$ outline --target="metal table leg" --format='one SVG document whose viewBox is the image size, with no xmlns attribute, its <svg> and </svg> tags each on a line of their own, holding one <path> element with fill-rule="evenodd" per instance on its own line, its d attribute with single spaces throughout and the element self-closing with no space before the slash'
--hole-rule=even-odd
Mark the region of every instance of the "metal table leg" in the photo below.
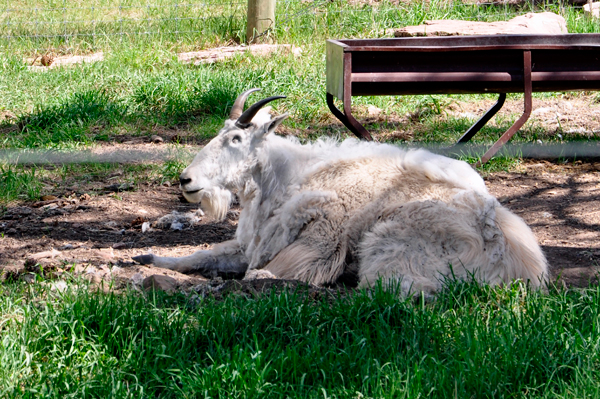
<svg viewBox="0 0 600 399">
<path fill-rule="evenodd" d="M 524 111 L 522 115 L 499 139 L 482 157 L 480 161 L 475 164 L 476 167 L 484 164 L 495 155 L 500 148 L 521 128 L 528 119 L 531 113 L 532 107 L 532 100 L 531 55 L 531 51 L 524 51 Z"/>
<path fill-rule="evenodd" d="M 506 97 L 506 93 L 500 93 L 497 101 L 477 122 L 471 126 L 457 142 L 457 144 L 461 143 L 460 144 L 468 142 L 495 114 L 501 109 L 504 104 Z"/>
</svg>

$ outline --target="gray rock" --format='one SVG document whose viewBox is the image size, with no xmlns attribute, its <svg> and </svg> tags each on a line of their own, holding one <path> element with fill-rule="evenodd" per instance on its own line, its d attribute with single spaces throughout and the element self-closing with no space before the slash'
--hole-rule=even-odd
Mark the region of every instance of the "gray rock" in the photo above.
<svg viewBox="0 0 600 399">
<path fill-rule="evenodd" d="M 143 288 L 147 290 L 159 290 L 167 292 L 174 292 L 178 286 L 177 280 L 171 277 L 163 275 L 152 275 L 145 278 L 142 283 Z"/>
</svg>

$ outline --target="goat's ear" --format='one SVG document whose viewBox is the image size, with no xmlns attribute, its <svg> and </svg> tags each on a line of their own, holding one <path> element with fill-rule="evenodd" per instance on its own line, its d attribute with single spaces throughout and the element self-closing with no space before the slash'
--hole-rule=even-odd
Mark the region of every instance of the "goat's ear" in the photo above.
<svg viewBox="0 0 600 399">
<path fill-rule="evenodd" d="M 265 137 L 269 134 L 275 131 L 275 129 L 289 116 L 288 112 L 275 117 L 271 120 L 263 125 L 262 128 L 257 131 L 255 135 L 255 138 L 261 139 Z"/>
</svg>

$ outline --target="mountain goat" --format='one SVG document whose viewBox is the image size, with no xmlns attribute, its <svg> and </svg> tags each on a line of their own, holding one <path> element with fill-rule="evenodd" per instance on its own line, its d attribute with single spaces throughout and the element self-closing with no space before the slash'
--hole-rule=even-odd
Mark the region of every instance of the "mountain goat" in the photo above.
<svg viewBox="0 0 600 399">
<path fill-rule="evenodd" d="M 203 148 L 180 176 L 180 186 L 187 201 L 201 204 L 202 208 L 217 219 L 223 219 L 229 208 L 233 193 L 237 193 L 242 209 L 234 239 L 181 258 L 161 257 L 151 254 L 133 257 L 140 264 L 152 264 L 184 273 L 197 272 L 208 277 L 224 274 L 242 276 L 260 268 L 279 278 L 300 280 L 317 285 L 343 284 L 368 286 L 380 279 L 399 283 L 403 293 L 425 292 L 431 294 L 440 289 L 445 276 L 470 277 L 492 284 L 524 279 L 534 286 L 542 286 L 547 276 L 546 260 L 532 232 L 523 220 L 503 207 L 489 194 L 481 177 L 466 163 L 421 150 L 406 150 L 390 145 L 348 139 L 342 142 L 326 139 L 302 145 L 295 138 L 284 138 L 272 134 L 288 113 L 271 118 L 266 103 L 284 96 L 270 97 L 257 102 L 242 113 L 247 96 L 258 89 L 251 89 L 241 94 L 235 102 L 229 119 L 216 137 Z"/>
</svg>

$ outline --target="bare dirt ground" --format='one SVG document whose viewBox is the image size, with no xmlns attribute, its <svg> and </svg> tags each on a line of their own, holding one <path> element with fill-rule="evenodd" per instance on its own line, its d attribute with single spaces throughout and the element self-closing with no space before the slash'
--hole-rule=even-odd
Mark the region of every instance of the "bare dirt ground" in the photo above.
<svg viewBox="0 0 600 399">
<path fill-rule="evenodd" d="M 190 226 L 173 226 L 182 230 L 173 230 L 170 220 L 160 226 L 154 222 L 174 211 L 183 214 L 197 210 L 197 205 L 180 202 L 179 190 L 173 187 L 141 185 L 133 191 L 118 191 L 119 187 L 108 185 L 101 189 L 89 187 L 63 193 L 51 200 L 25 203 L 9 207 L 0 218 L 0 264 L 5 269 L 5 277 L 21 274 L 27 271 L 39 271 L 39 265 L 43 265 L 46 275 L 57 275 L 70 270 L 81 274 L 96 282 L 115 278 L 120 281 L 141 285 L 144 278 L 153 275 L 166 275 L 175 279 L 179 288 L 186 288 L 203 282 L 201 276 L 186 276 L 171 271 L 133 264 L 131 256 L 149 252 L 165 256 L 182 256 L 232 238 L 236 228 L 238 212 L 234 208 L 224 222 L 217 223 L 201 218 Z M 534 231 L 548 258 L 554 278 L 560 276 L 569 285 L 584 286 L 595 276 L 600 260 L 600 163 L 578 163 L 567 165 L 559 165 L 548 162 L 526 161 L 518 173 L 494 173 L 486 177 L 486 183 L 490 191 L 506 206 L 525 219 Z M 147 231 L 141 231 L 145 221 L 151 226 Z"/>
<path fill-rule="evenodd" d="M 153 275 L 170 276 L 171 287 L 186 289 L 206 281 L 200 276 L 187 276 L 167 270 L 138 265 L 131 261 L 132 256 L 150 252 L 165 256 L 182 256 L 232 238 L 236 228 L 239 209 L 234 208 L 224 222 L 216 223 L 192 213 L 198 205 L 181 203 L 178 188 L 158 185 L 121 186 L 112 180 L 103 184 L 93 183 L 78 185 L 61 192 L 45 192 L 55 197 L 44 197 L 45 201 L 25 202 L 11 205 L 4 211 L 0 210 L 0 269 L 4 269 L 3 278 L 19 277 L 27 278 L 27 272 L 39 272 L 41 264 L 46 276 L 58 276 L 67 271 L 75 272 L 97 283 L 114 279 L 121 284 L 144 286 L 144 279 Z M 552 275 L 570 286 L 587 286 L 590 280 L 596 281 L 600 258 L 600 163 L 582 161 L 560 164 L 543 161 L 527 160 L 513 173 L 492 173 L 485 177 L 488 188 L 503 204 L 520 216 L 531 226 L 549 261 Z M 534 101 L 534 110 L 531 123 L 540 123 L 548 135 L 572 132 L 579 135 L 595 135 L 600 127 L 600 106 L 592 96 L 574 98 L 566 97 Z M 481 115 L 494 101 L 473 103 L 453 103 L 445 108 L 448 116 Z M 191 215 L 191 219 L 175 225 L 170 221 L 158 223 L 159 219 L 174 212 Z M 111 150 L 153 145 L 126 141 L 110 143 Z M 406 134 L 415 126 L 408 120 L 398 120 L 397 134 Z M 519 101 L 507 101 L 504 113 L 519 113 L 523 106 Z M 364 122 L 382 117 L 365 115 Z"/>
</svg>

